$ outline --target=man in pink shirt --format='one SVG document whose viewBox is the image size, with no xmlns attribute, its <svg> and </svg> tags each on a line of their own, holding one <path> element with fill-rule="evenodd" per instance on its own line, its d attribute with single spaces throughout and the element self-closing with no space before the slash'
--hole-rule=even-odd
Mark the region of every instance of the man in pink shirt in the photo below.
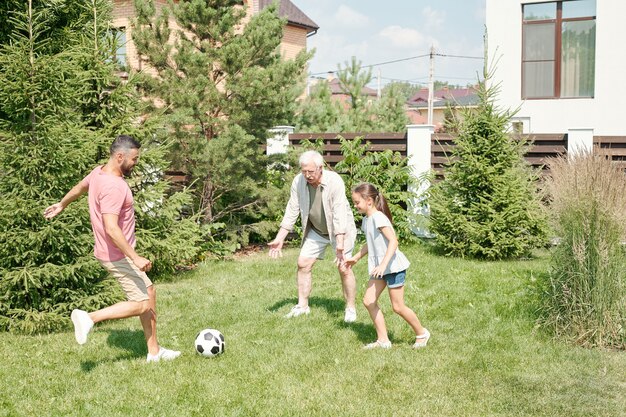
<svg viewBox="0 0 626 417">
<path fill-rule="evenodd" d="M 151 261 L 135 253 L 135 222 L 132 192 L 123 177 L 129 175 L 138 161 L 140 144 L 131 136 L 120 135 L 113 142 L 110 148 L 110 158 L 106 165 L 97 167 L 65 195 L 61 201 L 45 209 L 44 216 L 48 219 L 53 218 L 84 193 L 88 193 L 90 218 L 95 240 L 94 255 L 107 271 L 119 281 L 126 295 L 127 300 L 90 313 L 76 309 L 72 311 L 71 317 L 75 330 L 75 338 L 80 345 L 86 343 L 88 334 L 95 323 L 106 320 L 139 316 L 148 348 L 147 362 L 176 359 L 181 352 L 167 349 L 159 346 L 156 333 L 156 292 L 152 283 L 146 274 L 152 267 Z"/>
</svg>

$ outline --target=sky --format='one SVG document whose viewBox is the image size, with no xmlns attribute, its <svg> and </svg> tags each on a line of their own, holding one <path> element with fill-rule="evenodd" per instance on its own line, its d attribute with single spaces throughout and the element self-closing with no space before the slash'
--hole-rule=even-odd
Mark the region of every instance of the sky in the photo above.
<svg viewBox="0 0 626 417">
<path fill-rule="evenodd" d="M 429 73 L 429 54 L 431 45 L 435 48 L 435 54 L 476 57 L 466 58 L 434 56 L 434 79 L 464 86 L 476 82 L 478 75 L 482 73 L 483 42 L 485 19 L 485 0 L 292 0 L 294 4 L 321 27 L 316 34 L 309 37 L 307 41 L 309 49 L 316 48 L 315 55 L 310 62 L 309 71 L 313 77 L 326 77 L 328 71 L 336 71 L 339 63 L 343 67 L 354 55 L 364 66 L 399 60 L 403 61 L 372 67 L 373 81 L 369 86 L 376 87 L 379 69 L 382 86 L 393 80 L 407 81 L 413 84 L 427 84 Z M 425 55 L 421 58 L 405 59 Z"/>
</svg>

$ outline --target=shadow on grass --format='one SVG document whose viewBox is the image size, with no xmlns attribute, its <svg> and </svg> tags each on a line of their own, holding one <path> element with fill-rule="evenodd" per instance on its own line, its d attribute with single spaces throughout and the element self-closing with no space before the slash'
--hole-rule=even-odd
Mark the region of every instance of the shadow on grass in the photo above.
<svg viewBox="0 0 626 417">
<path fill-rule="evenodd" d="M 343 321 L 343 315 L 345 308 L 345 303 L 343 299 L 319 297 L 315 296 L 309 299 L 309 306 L 313 309 L 320 308 L 325 310 L 330 316 L 339 314 L 339 318 L 336 322 L 337 327 L 341 329 L 347 329 L 353 331 L 361 342 L 368 343 L 376 340 L 376 332 L 367 312 L 358 312 L 362 315 L 364 322 L 347 323 Z M 283 307 L 287 305 L 292 306 L 298 303 L 297 298 L 287 298 L 277 302 L 268 308 L 269 311 L 276 312 Z M 393 341 L 393 334 L 389 331 L 389 336 Z"/>
<path fill-rule="evenodd" d="M 268 307 L 268 310 L 272 312 L 276 312 L 283 307 L 287 305 L 292 305 L 290 306 L 296 305 L 298 301 L 297 298 L 287 298 L 282 300 L 278 301 L 274 304 L 272 306 Z"/>
<path fill-rule="evenodd" d="M 333 314 L 339 312 L 343 312 L 345 307 L 345 303 L 343 300 L 326 298 L 324 297 L 318 297 L 314 296 L 309 299 L 309 306 L 313 308 L 321 308 L 325 309 L 328 313 Z M 287 305 L 293 306 L 298 303 L 298 299 L 294 297 L 295 298 L 288 298 L 278 301 L 267 309 L 272 312 L 276 312 L 283 307 Z"/>
<path fill-rule="evenodd" d="M 90 372 L 99 365 L 106 363 L 110 363 L 125 360 L 133 360 L 137 358 L 143 358 L 147 353 L 146 344 L 143 331 L 141 330 L 111 330 L 107 339 L 107 343 L 111 346 L 124 349 L 126 352 L 117 356 L 97 361 L 89 360 L 81 362 L 81 368 L 83 372 Z"/>
<path fill-rule="evenodd" d="M 363 323 L 362 322 L 346 323 L 342 320 L 338 323 L 338 327 L 351 330 L 355 333 L 359 341 L 365 344 L 375 341 L 377 337 L 375 328 L 371 322 Z M 389 336 L 392 341 L 392 332 L 389 332 Z M 366 316 L 366 320 L 369 320 L 369 316 Z"/>
</svg>

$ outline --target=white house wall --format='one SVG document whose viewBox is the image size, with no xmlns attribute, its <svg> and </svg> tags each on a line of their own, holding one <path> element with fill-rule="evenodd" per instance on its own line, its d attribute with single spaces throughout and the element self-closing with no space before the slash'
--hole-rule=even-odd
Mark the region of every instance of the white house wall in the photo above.
<svg viewBox="0 0 626 417">
<path fill-rule="evenodd" d="M 527 1 L 513 0 L 486 0 L 486 18 L 488 41 L 488 56 L 491 63 L 496 65 L 493 82 L 500 83 L 500 93 L 497 98 L 499 107 L 513 109 L 520 107 L 517 117 L 524 122 L 524 128 L 527 133 L 566 133 L 571 129 L 593 129 L 593 134 L 600 136 L 626 136 L 626 0 L 596 0 L 596 46 L 595 97 L 591 99 L 540 99 L 521 101 L 522 15 L 522 4 L 546 2 L 531 0 Z"/>
</svg>

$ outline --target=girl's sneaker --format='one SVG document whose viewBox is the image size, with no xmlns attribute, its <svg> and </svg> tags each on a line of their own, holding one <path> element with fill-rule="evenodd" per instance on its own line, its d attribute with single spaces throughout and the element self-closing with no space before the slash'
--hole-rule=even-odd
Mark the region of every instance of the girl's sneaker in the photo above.
<svg viewBox="0 0 626 417">
<path fill-rule="evenodd" d="M 378 340 L 376 341 L 368 344 L 363 347 L 363 349 L 367 349 L 367 350 L 379 348 L 385 349 L 389 349 L 393 346 L 389 340 L 387 341 L 380 341 Z"/>
<path fill-rule="evenodd" d="M 430 337 L 431 336 L 429 331 L 425 328 L 424 329 L 424 334 L 416 336 L 416 340 L 413 346 L 416 349 L 426 347 L 428 341 Z"/>
</svg>

